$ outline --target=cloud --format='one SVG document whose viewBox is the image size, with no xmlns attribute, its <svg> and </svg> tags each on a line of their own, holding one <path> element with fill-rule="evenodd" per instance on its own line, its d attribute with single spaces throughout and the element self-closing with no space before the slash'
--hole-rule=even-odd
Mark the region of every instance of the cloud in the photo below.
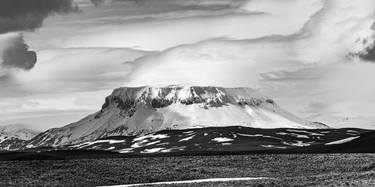
<svg viewBox="0 0 375 187">
<path fill-rule="evenodd" d="M 53 20 L 53 18 L 46 21 L 45 27 L 37 33 L 24 35 L 28 41 L 34 41 L 31 47 L 41 48 L 50 47 L 73 48 L 94 47 L 137 48 L 143 50 L 162 50 L 182 44 L 193 43 L 215 37 L 221 37 L 225 36 L 239 38 L 247 38 L 247 34 L 251 34 L 255 35 L 259 33 L 245 31 L 259 27 L 256 25 L 253 27 L 243 23 L 256 21 L 254 20 L 262 18 L 261 13 L 257 12 L 246 12 L 237 8 L 246 1 L 242 0 L 222 0 L 214 1 L 210 0 L 198 1 L 153 0 L 148 0 L 140 5 L 125 2 L 109 6 L 104 6 L 96 8 L 82 8 L 83 14 L 70 14 L 65 19 Z M 282 23 L 274 26 L 269 25 L 269 32 L 272 32 L 274 27 L 281 27 Z M 284 30 L 289 30 L 286 26 Z"/>
<path fill-rule="evenodd" d="M 144 0 L 90 0 L 92 4 L 96 5 L 94 6 L 99 6 L 112 4 L 117 3 L 125 3 L 140 4 L 146 1 Z"/>
<path fill-rule="evenodd" d="M 95 5 L 96 6 L 100 6 L 106 4 L 108 4 L 112 2 L 112 0 L 91 0 L 91 3 Z"/>
<path fill-rule="evenodd" d="M 8 124 L 20 122 L 37 127 L 40 129 L 45 130 L 52 127 L 62 126 L 78 120 L 85 116 L 95 112 L 103 103 L 105 97 L 110 94 L 112 90 L 99 90 L 101 91 L 79 92 L 73 92 L 68 94 L 62 93 L 40 94 L 36 94 L 20 97 L 11 97 L 0 100 L 0 106 L 3 110 L 0 114 L 0 124 Z"/>
<path fill-rule="evenodd" d="M 93 5 L 98 6 L 116 4 L 125 4 L 129 6 L 135 5 L 136 6 L 160 6 L 173 7 L 173 5 L 177 5 L 182 8 L 189 9 L 210 9 L 208 8 L 217 9 L 232 7 L 235 7 L 247 1 L 245 0 L 198 0 L 200 1 L 192 0 L 177 1 L 175 0 L 90 0 Z"/>
<path fill-rule="evenodd" d="M 124 81 L 124 77 L 132 71 L 134 60 L 142 56 L 149 54 L 149 52 L 123 48 L 116 49 L 98 48 L 93 49 L 87 48 L 77 48 L 73 49 L 58 49 L 40 50 L 39 55 L 38 66 L 34 67 L 32 71 L 22 72 L 13 72 L 12 77 L 16 83 L 21 84 L 24 94 L 33 93 L 33 94 L 60 93 L 67 93 L 102 90 L 111 89 L 122 86 Z"/>
<path fill-rule="evenodd" d="M 120 49 L 108 48 L 76 48 L 72 49 L 47 49 L 38 51 L 38 65 L 34 67 L 31 71 L 18 71 L 15 69 L 10 69 L 11 72 L 0 78 L 0 108 L 2 108 L 0 115 L 0 123 L 3 124 L 19 122 L 30 124 L 34 124 L 43 129 L 51 127 L 61 126 L 76 121 L 85 116 L 96 111 L 103 103 L 105 97 L 110 94 L 113 89 L 124 85 L 124 78 L 129 74 L 133 67 L 134 60 L 138 58 L 153 53 L 138 50 L 119 48 Z"/>
<path fill-rule="evenodd" d="M 374 76 L 372 76 L 375 72 L 375 65 L 372 63 L 344 63 L 338 62 L 336 63 L 319 65 L 315 64 L 303 69 L 292 71 L 275 72 L 270 75 L 262 77 L 263 84 L 261 91 L 273 98 L 282 106 L 286 107 L 298 115 L 316 121 L 320 121 L 331 125 L 344 127 L 345 126 L 364 126 L 368 127 L 369 121 L 375 121 L 372 111 L 375 111 L 375 107 L 373 104 L 375 100 L 373 96 L 375 93 L 375 89 L 372 85 L 375 80 Z M 343 123 L 342 119 L 345 119 L 345 123 Z M 363 120 L 365 124 L 359 122 Z"/>
<path fill-rule="evenodd" d="M 283 68 L 294 69 L 301 65 L 301 62 L 290 60 L 292 55 L 288 54 L 288 50 L 281 45 L 274 43 L 253 43 L 249 42 L 233 41 L 225 39 L 217 39 L 190 45 L 184 45 L 164 51 L 160 53 L 138 59 L 135 63 L 136 66 L 129 76 L 129 85 L 137 86 L 144 85 L 177 84 L 199 85 L 234 86 L 244 86 L 255 87 L 259 86 L 259 74 L 263 72 L 276 71 Z"/>
<path fill-rule="evenodd" d="M 365 57 L 366 60 L 369 60 L 375 62 L 375 46 L 374 46 L 367 51 L 367 55 Z"/>
<path fill-rule="evenodd" d="M 89 107 L 82 105 L 77 104 L 78 100 L 77 99 L 79 98 L 71 97 L 61 97 L 57 98 L 51 98 L 35 99 L 31 99 L 21 105 L 24 110 L 38 110 L 42 111 L 55 110 L 67 111 L 82 110 L 94 110 L 98 108 L 93 107 Z"/>
<path fill-rule="evenodd" d="M 247 23 L 254 28 L 241 38 L 218 38 L 192 44 L 174 47 L 148 57 L 137 59 L 137 66 L 128 78 L 128 85 L 191 84 L 195 85 L 244 86 L 255 87 L 276 100 L 280 104 L 298 115 L 317 121 L 321 120 L 329 124 L 338 122 L 334 119 L 343 118 L 349 116 L 355 119 L 375 119 L 369 111 L 375 111 L 374 105 L 367 103 L 374 103 L 375 88 L 371 85 L 375 80 L 371 75 L 375 73 L 373 63 L 360 63 L 364 60 L 351 58 L 347 56 L 354 51 L 361 51 L 367 47 L 362 41 L 366 39 L 370 41 L 374 33 L 370 26 L 374 23 L 374 9 L 375 5 L 373 1 L 365 0 L 358 2 L 336 0 L 326 1 L 319 7 L 319 1 L 307 1 L 300 4 L 291 0 L 282 3 L 270 0 L 258 1 L 254 0 L 244 7 L 248 10 L 258 10 L 266 13 L 256 21 L 266 25 L 272 24 L 272 29 L 266 29 L 248 21 Z M 305 13 L 296 18 L 293 14 L 288 12 L 292 6 Z M 279 19 L 284 20 L 280 26 L 274 24 Z M 281 3 L 285 9 L 280 9 L 279 5 L 274 3 Z M 372 48 L 368 48 L 369 57 L 372 53 Z M 313 103 L 325 103 L 327 106 L 318 105 Z M 289 32 L 283 32 L 287 27 Z M 255 35 L 259 32 L 265 35 Z M 290 23 L 294 27 L 289 27 Z"/>
<path fill-rule="evenodd" d="M 372 45 L 372 46 L 367 47 L 363 53 L 358 55 L 360 56 L 359 57 L 365 60 L 375 62 L 375 43 L 373 44 Z"/>
<path fill-rule="evenodd" d="M 179 1 L 163 0 L 146 0 L 144 4 L 136 5 L 127 1 L 112 3 L 99 7 L 88 7 L 83 14 L 72 14 L 62 18 L 53 18 L 46 21 L 45 27 L 37 33 L 25 34 L 26 40 L 31 42 L 30 47 L 39 49 L 38 64 L 32 71 L 15 73 L 6 78 L 15 82 L 10 89 L 19 90 L 16 94 L 32 94 L 40 100 L 44 97 L 39 94 L 50 94 L 51 98 L 66 98 L 65 95 L 111 89 L 120 86 L 183 84 L 229 86 L 245 86 L 257 88 L 274 99 L 282 106 L 300 116 L 316 121 L 330 122 L 348 116 L 354 119 L 367 119 L 374 121 L 370 112 L 375 110 L 369 103 L 374 103 L 373 97 L 373 63 L 354 63 L 364 61 L 363 59 L 351 58 L 348 54 L 360 52 L 366 49 L 371 52 L 370 44 L 374 32 L 370 28 L 374 21 L 374 9 L 375 5 L 373 0 L 346 1 L 340 0 L 283 0 L 260 0 L 242 1 L 238 4 L 228 0 Z M 159 51 L 150 53 L 136 50 L 131 52 L 118 48 L 125 48 Z M 48 99 L 44 101 L 44 106 L 52 106 L 55 101 Z M 9 96 L 14 91 L 2 91 L 2 94 Z M 73 48 L 71 49 L 51 49 L 53 48 Z M 71 108 L 77 107 L 72 104 Z"/>
<path fill-rule="evenodd" d="M 78 10 L 77 8 L 72 5 L 72 0 L 20 0 L 16 1 L 12 0 L 0 0 L 0 35 L 6 33 L 24 31 L 33 31 L 42 26 L 44 19 L 51 14 L 60 13 L 65 13 Z M 0 46 L 1 60 L 1 65 L 6 68 L 17 68 L 27 70 L 33 68 L 37 60 L 36 51 L 30 51 L 21 34 L 17 34 L 16 36 L 13 35 Z"/>
<path fill-rule="evenodd" d="M 327 1 L 311 0 L 302 2 L 293 0 L 289 0 L 281 2 L 273 0 L 254 0 L 242 6 L 242 10 L 265 12 L 261 15 L 244 17 L 226 17 L 229 21 L 235 18 L 234 22 L 226 24 L 225 18 L 218 21 L 209 28 L 197 25 L 201 20 L 193 22 L 198 29 L 216 28 L 218 36 L 232 36 L 228 39 L 218 38 L 187 45 L 182 45 L 165 50 L 155 55 L 140 59 L 135 63 L 139 66 L 131 73 L 129 84 L 140 85 L 166 84 L 169 82 L 173 84 L 207 84 L 227 86 L 244 86 L 259 87 L 262 75 L 269 72 L 292 71 L 303 68 L 308 64 L 329 64 L 341 62 L 351 62 L 347 55 L 351 52 L 364 46 L 356 40 L 371 36 L 371 26 L 374 20 L 373 14 L 375 5 L 373 1 L 363 0 L 359 3 L 348 1 L 341 1 L 337 0 Z M 222 29 L 232 23 L 236 31 Z M 235 23 L 236 20 L 243 25 L 246 20 L 247 25 L 241 27 Z M 292 9 L 296 11 L 288 11 Z"/>
<path fill-rule="evenodd" d="M 221 2 L 223 4 L 215 4 L 211 1 L 195 5 L 182 4 L 181 1 L 165 1 L 170 3 L 165 8 L 152 1 L 146 1 L 156 6 L 147 5 L 138 7 L 129 7 L 122 5 L 111 7 L 102 7 L 105 9 L 115 9 L 116 16 L 109 13 L 102 18 L 92 19 L 88 22 L 76 22 L 72 23 L 68 21 L 64 24 L 55 26 L 49 30 L 45 29 L 38 34 L 43 34 L 42 40 L 34 35 L 32 39 L 37 40 L 39 46 L 76 47 L 118 47 L 137 48 L 143 50 L 163 50 L 183 44 L 190 44 L 213 38 L 227 38 L 240 40 L 251 39 L 276 35 L 288 35 L 293 34 L 303 27 L 304 23 L 309 20 L 309 17 L 321 8 L 322 4 L 319 0 L 314 0 L 310 3 L 303 6 L 303 3 L 289 4 L 289 9 L 294 9 L 297 11 L 287 11 L 287 8 L 275 15 L 270 12 L 262 12 L 264 9 L 258 9 L 235 3 L 233 7 L 227 5 Z M 64 29 L 64 33 L 59 32 L 59 29 Z M 214 8 L 216 7 L 227 7 L 225 8 Z M 67 25 L 71 25 L 70 29 Z"/>
<path fill-rule="evenodd" d="M 2 0 L 0 3 L 0 33 L 12 32 L 17 31 L 32 31 L 42 26 L 44 19 L 48 16 L 52 14 L 59 13 L 67 13 L 78 9 L 72 5 L 72 0 L 16 0 L 18 1 L 10 0 Z"/>
<path fill-rule="evenodd" d="M 374 20 L 371 26 L 367 33 L 362 33 L 362 37 L 361 37 L 355 42 L 360 45 L 359 46 L 359 47 L 348 55 L 349 57 L 354 58 L 358 58 L 358 57 L 362 60 L 370 62 L 375 62 L 375 21 Z"/>
<path fill-rule="evenodd" d="M 37 60 L 36 52 L 32 51 L 27 50 L 29 49 L 28 45 L 24 43 L 23 36 L 19 35 L 14 38 L 11 38 L 7 47 L 3 50 L 2 55 L 2 66 L 4 67 L 17 68 L 27 70 L 29 70 L 33 68 Z"/>
<path fill-rule="evenodd" d="M 330 104 L 321 102 L 312 102 L 307 106 L 306 111 L 311 113 L 318 114 L 322 112 L 324 110 L 325 112 L 327 108 L 330 107 Z"/>
</svg>

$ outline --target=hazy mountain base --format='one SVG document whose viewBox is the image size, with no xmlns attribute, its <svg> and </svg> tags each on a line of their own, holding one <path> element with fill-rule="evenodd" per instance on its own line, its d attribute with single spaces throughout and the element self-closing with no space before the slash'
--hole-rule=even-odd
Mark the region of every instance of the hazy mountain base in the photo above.
<svg viewBox="0 0 375 187">
<path fill-rule="evenodd" d="M 346 128 L 344 129 L 288 129 L 284 128 L 274 129 L 264 129 L 236 126 L 230 127 L 215 127 L 194 129 L 178 130 L 164 130 L 142 136 L 134 137 L 109 137 L 90 142 L 64 147 L 66 148 L 86 150 L 105 150 L 128 154 L 176 153 L 188 155 L 196 155 L 197 153 L 214 152 L 249 152 L 258 153 L 270 151 L 275 151 L 271 153 L 322 153 L 339 152 L 343 149 L 343 153 L 348 152 L 374 152 L 371 145 L 365 146 L 366 142 L 373 142 L 375 139 L 375 131 L 371 131 L 363 129 Z M 357 146 L 346 146 L 348 149 L 334 147 L 344 144 L 351 141 L 357 142 Z M 352 151 L 353 148 L 363 148 Z M 363 139 L 362 143 L 357 141 Z M 322 152 L 319 150 L 326 150 Z"/>
<path fill-rule="evenodd" d="M 16 150 L 18 149 L 27 143 L 27 141 L 31 139 L 41 132 L 35 130 L 29 129 L 24 125 L 20 124 L 14 124 L 12 125 L 0 126 L 0 150 Z"/>
<path fill-rule="evenodd" d="M 261 129 L 237 126 L 239 127 L 217 127 L 181 130 L 164 130 L 138 137 L 130 136 L 126 136 L 110 137 L 80 144 L 57 147 L 40 147 L 14 151 L 6 151 L 0 152 L 0 160 L 6 160 L 59 159 L 95 158 L 132 157 L 176 156 L 223 155 L 256 154 L 279 154 L 326 153 L 375 153 L 375 148 L 373 144 L 375 141 L 375 131 L 360 129 L 284 129 Z"/>
<path fill-rule="evenodd" d="M 251 181 L 216 183 L 204 183 L 205 186 L 297 186 L 345 186 L 349 185 L 362 186 L 368 186 L 375 185 L 375 154 L 292 154 L 286 155 L 282 154 L 276 155 L 243 155 L 209 156 L 167 157 L 125 158 L 87 159 L 57 160 L 5 161 L 0 162 L 0 186 L 24 186 L 28 185 L 67 186 L 85 186 L 108 185 L 170 181 L 230 177 L 267 177 L 271 179 Z M 190 184 L 188 185 L 172 185 L 175 186 L 202 186 L 202 184 Z"/>
</svg>

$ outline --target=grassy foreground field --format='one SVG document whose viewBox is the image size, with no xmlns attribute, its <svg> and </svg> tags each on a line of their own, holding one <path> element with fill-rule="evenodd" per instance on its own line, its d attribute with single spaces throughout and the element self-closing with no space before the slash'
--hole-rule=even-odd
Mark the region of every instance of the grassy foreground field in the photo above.
<svg viewBox="0 0 375 187">
<path fill-rule="evenodd" d="M 109 185 L 137 183 L 213 178 L 236 177 L 269 177 L 270 179 L 263 180 L 217 183 L 204 183 L 205 186 L 315 186 L 375 186 L 375 154 L 277 154 L 273 155 L 243 155 L 209 156 L 163 157 L 128 158 L 75 159 L 69 160 L 41 160 L 19 161 L 0 161 L 0 186 L 52 185 L 61 186 L 86 186 Z M 204 184 L 180 184 L 172 186 L 201 186 Z"/>
</svg>

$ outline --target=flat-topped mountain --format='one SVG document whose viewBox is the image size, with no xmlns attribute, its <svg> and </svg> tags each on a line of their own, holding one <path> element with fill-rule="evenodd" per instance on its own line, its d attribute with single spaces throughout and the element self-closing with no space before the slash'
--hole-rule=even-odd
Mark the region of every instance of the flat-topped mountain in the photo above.
<svg viewBox="0 0 375 187">
<path fill-rule="evenodd" d="M 165 129 L 180 129 L 209 127 L 240 126 L 262 128 L 324 128 L 328 127 L 319 123 L 310 122 L 297 117 L 278 106 L 272 99 L 262 95 L 253 89 L 249 88 L 230 88 L 214 87 L 184 86 L 167 86 L 165 87 L 126 87 L 115 89 L 112 94 L 105 98 L 105 102 L 99 111 L 84 118 L 79 121 L 60 128 L 50 129 L 34 138 L 29 142 L 28 147 L 41 146 L 53 146 L 79 143 L 109 136 L 123 136 L 136 135 L 153 132 Z"/>
</svg>

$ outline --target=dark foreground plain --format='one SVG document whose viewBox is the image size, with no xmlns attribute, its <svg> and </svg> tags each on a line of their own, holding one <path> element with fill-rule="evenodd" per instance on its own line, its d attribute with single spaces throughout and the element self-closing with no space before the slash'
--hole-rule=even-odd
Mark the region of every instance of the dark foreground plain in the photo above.
<svg viewBox="0 0 375 187">
<path fill-rule="evenodd" d="M 158 157 L 128 158 L 104 158 L 82 159 L 54 160 L 0 161 L 0 186 L 26 186 L 31 185 L 52 186 L 90 186 L 158 182 L 212 178 L 257 177 L 270 177 L 266 180 L 244 181 L 238 182 L 204 183 L 205 186 L 375 186 L 375 154 L 361 154 L 350 153 L 346 154 L 284 154 L 240 155 L 200 156 Z M 175 186 L 201 186 L 204 184 L 180 184 Z"/>
</svg>

